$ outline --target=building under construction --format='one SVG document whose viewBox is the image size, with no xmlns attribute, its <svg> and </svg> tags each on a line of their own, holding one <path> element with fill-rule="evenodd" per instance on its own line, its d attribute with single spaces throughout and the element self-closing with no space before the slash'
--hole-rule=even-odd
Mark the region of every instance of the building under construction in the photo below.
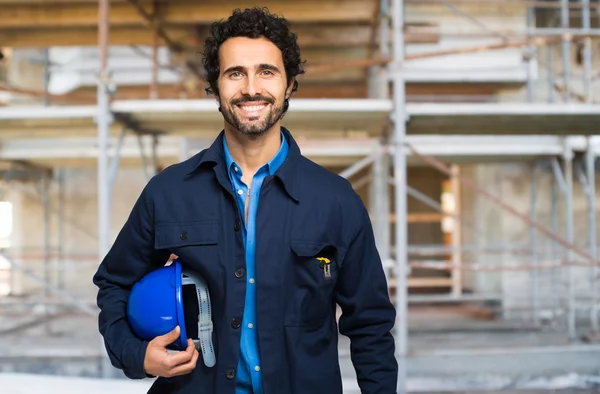
<svg viewBox="0 0 600 394">
<path fill-rule="evenodd" d="M 102 391 L 145 392 L 150 382 L 128 382 L 108 361 L 97 327 L 96 290 L 91 278 L 129 214 L 143 187 L 154 174 L 207 148 L 224 126 L 214 98 L 206 95 L 201 55 L 210 24 L 231 15 L 232 9 L 263 6 L 288 19 L 297 35 L 306 67 L 283 122 L 297 140 L 304 155 L 350 180 L 369 210 L 397 316 L 395 335 L 401 378 L 398 393 L 473 390 L 576 388 L 592 393 L 600 387 L 600 296 L 596 200 L 597 160 L 600 150 L 600 4 L 599 0 L 269 0 L 264 2 L 203 0 L 0 0 L 0 321 L 0 386 L 14 384 L 20 394 L 81 381 L 81 392 L 95 393 L 80 377 L 95 377 Z M 358 393 L 347 338 L 340 338 L 340 354 L 346 392 Z"/>
</svg>

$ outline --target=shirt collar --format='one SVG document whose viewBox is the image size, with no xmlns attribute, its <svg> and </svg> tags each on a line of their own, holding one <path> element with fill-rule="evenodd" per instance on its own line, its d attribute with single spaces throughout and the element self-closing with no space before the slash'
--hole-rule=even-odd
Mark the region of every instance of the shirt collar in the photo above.
<svg viewBox="0 0 600 394">
<path fill-rule="evenodd" d="M 267 163 L 264 165 L 268 168 L 269 175 L 273 176 L 286 159 L 289 149 L 289 145 L 285 137 L 283 132 L 281 132 L 281 144 L 279 149 L 275 156 Z M 234 160 L 230 153 L 228 146 L 227 141 L 224 135 L 222 137 L 225 161 L 227 170 L 231 172 L 234 166 L 239 166 Z"/>
<path fill-rule="evenodd" d="M 299 178 L 297 175 L 299 162 L 302 158 L 300 150 L 290 131 L 281 126 L 281 132 L 286 142 L 280 149 L 281 155 L 277 154 L 273 160 L 272 167 L 279 167 L 273 169 L 273 176 L 280 180 L 289 196 L 296 201 L 299 201 L 300 193 L 300 187 Z M 188 172 L 188 176 L 203 168 L 212 167 L 223 184 L 225 184 L 225 180 L 220 178 L 219 173 L 226 175 L 226 171 L 221 172 L 219 166 L 225 167 L 228 165 L 223 142 L 224 136 L 223 129 L 209 148 L 199 153 L 191 161 L 192 167 Z M 282 149 L 287 151 L 287 155 L 283 154 Z"/>
</svg>

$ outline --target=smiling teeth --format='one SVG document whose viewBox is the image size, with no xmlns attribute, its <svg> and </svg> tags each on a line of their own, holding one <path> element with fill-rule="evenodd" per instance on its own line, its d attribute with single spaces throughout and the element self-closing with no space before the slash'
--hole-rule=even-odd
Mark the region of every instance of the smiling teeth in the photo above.
<svg viewBox="0 0 600 394">
<path fill-rule="evenodd" d="M 257 111 L 264 108 L 265 106 L 266 105 L 262 105 L 258 106 L 242 106 L 242 109 L 246 111 Z"/>
</svg>

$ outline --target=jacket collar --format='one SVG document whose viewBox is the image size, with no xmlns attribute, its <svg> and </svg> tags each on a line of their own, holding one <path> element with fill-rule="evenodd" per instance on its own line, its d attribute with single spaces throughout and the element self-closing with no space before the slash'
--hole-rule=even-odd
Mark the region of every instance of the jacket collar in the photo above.
<svg viewBox="0 0 600 394">
<path fill-rule="evenodd" d="M 299 196 L 298 166 L 302 157 L 299 147 L 290 132 L 285 127 L 281 127 L 281 131 L 288 143 L 289 147 L 288 153 L 286 159 L 274 174 L 274 177 L 280 180 L 284 188 L 290 197 L 298 202 Z M 196 155 L 193 162 L 193 168 L 186 174 L 191 175 L 206 168 L 213 168 L 221 184 L 229 190 L 231 189 L 228 179 L 227 172 L 227 167 L 223 143 L 224 131 L 222 130 L 209 148 Z"/>
</svg>

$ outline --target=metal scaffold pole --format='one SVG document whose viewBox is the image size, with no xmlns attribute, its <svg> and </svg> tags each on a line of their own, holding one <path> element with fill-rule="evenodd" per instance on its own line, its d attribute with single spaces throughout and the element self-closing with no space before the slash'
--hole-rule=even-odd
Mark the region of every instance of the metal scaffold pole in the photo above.
<svg viewBox="0 0 600 394">
<path fill-rule="evenodd" d="M 588 102 L 591 100 L 592 90 L 591 88 L 592 84 L 592 41 L 591 37 L 587 37 L 584 39 L 583 60 L 584 71 L 583 76 L 583 85 L 585 101 Z M 581 18 L 582 27 L 585 33 L 589 32 L 591 28 L 590 0 L 581 0 L 582 5 Z"/>
<path fill-rule="evenodd" d="M 573 203 L 573 152 L 570 146 L 566 144 L 563 160 L 564 162 L 564 175 L 566 187 L 565 193 L 566 237 L 568 243 L 572 245 L 574 241 L 574 220 L 573 216 L 574 212 Z M 568 327 L 569 339 L 573 342 L 576 338 L 576 308 L 575 273 L 573 265 L 573 260 L 574 254 L 571 248 L 567 248 L 567 255 L 566 259 L 569 264 L 568 268 L 568 280 L 567 284 L 568 298 Z"/>
<path fill-rule="evenodd" d="M 530 292 L 532 321 L 537 323 L 539 315 L 539 281 L 537 265 L 538 249 L 537 231 L 534 226 L 530 226 L 531 259 L 531 265 L 533 269 L 530 272 Z M 530 217 L 532 221 L 536 221 L 536 207 L 538 198 L 537 183 L 537 179 L 539 175 L 539 172 L 535 164 L 531 170 L 530 179 L 531 184 L 530 199 Z"/>
<path fill-rule="evenodd" d="M 393 161 L 394 165 L 395 227 L 396 290 L 396 305 L 397 315 L 395 328 L 396 332 L 396 341 L 397 357 L 399 365 L 399 375 L 398 394 L 406 394 L 406 388 L 408 340 L 407 305 L 407 256 L 408 250 L 407 227 L 407 179 L 405 143 L 406 133 L 405 83 L 402 66 L 404 61 L 404 5 L 403 0 L 393 0 L 392 14 L 393 26 L 393 64 L 392 71 L 394 111 L 393 116 L 394 130 L 393 137 L 394 157 Z"/>
<path fill-rule="evenodd" d="M 597 243 L 596 238 L 597 234 L 596 221 L 596 168 L 595 170 L 596 159 L 595 146 L 593 142 L 593 137 L 588 137 L 588 145 L 586 155 L 587 197 L 588 195 L 588 233 L 589 253 L 595 259 L 597 259 Z M 599 335 L 598 309 L 598 265 L 594 265 L 591 269 L 591 279 L 592 305 L 590 315 L 592 335 L 595 338 Z"/>
<path fill-rule="evenodd" d="M 537 56 L 537 50 L 534 44 L 527 47 L 527 98 L 528 102 L 533 102 L 535 95 L 535 80 L 534 82 L 535 74 L 536 62 L 534 61 Z M 535 11 L 532 7 L 528 7 L 526 11 L 526 21 L 528 34 L 528 38 L 530 38 L 530 33 L 535 27 Z"/>
<path fill-rule="evenodd" d="M 570 102 L 570 71 L 571 62 L 570 51 L 571 46 L 570 42 L 567 38 L 563 38 L 561 49 L 562 47 L 563 77 L 563 87 L 564 85 L 563 98 L 564 102 Z M 568 29 L 570 25 L 570 20 L 568 4 L 568 0 L 561 0 L 561 27 L 564 29 Z"/>
<path fill-rule="evenodd" d="M 98 139 L 97 183 L 98 193 L 98 249 L 100 261 L 107 254 L 110 246 L 109 236 L 110 226 L 110 197 L 108 163 L 108 144 L 110 128 L 112 121 L 109 105 L 108 80 L 108 56 L 109 34 L 109 20 L 110 4 L 109 0 L 99 0 L 98 40 L 100 57 L 100 66 L 97 89 L 98 111 L 97 117 Z M 111 378 L 113 369 L 109 360 L 103 342 L 101 348 L 101 372 L 103 378 Z"/>
</svg>

